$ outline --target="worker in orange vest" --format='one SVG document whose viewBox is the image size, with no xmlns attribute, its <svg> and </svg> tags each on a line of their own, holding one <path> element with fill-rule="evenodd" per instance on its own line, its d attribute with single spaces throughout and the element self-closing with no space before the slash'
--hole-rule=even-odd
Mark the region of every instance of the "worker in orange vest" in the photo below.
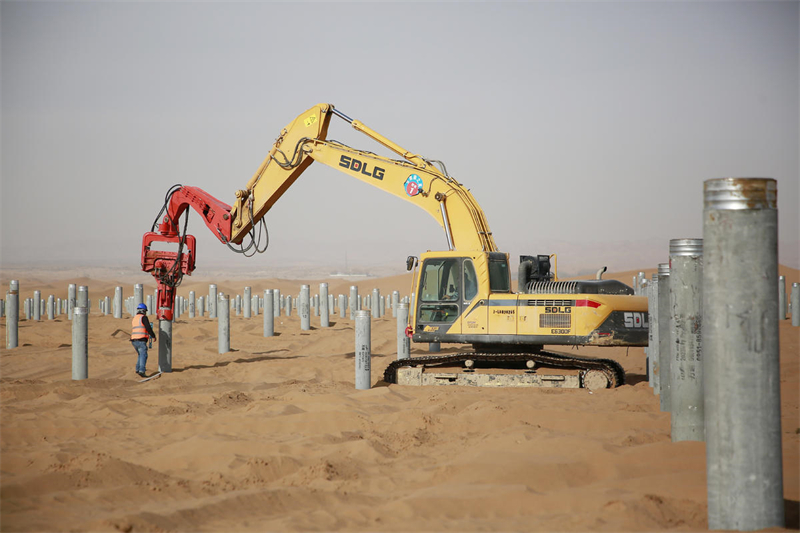
<svg viewBox="0 0 800 533">
<path fill-rule="evenodd" d="M 136 373 L 142 377 L 146 377 L 146 363 L 148 355 L 148 340 L 157 338 L 146 315 L 147 311 L 147 307 L 144 303 L 137 306 L 137 314 L 133 317 L 132 322 L 131 343 L 137 352 L 138 356 L 136 367 Z"/>
</svg>

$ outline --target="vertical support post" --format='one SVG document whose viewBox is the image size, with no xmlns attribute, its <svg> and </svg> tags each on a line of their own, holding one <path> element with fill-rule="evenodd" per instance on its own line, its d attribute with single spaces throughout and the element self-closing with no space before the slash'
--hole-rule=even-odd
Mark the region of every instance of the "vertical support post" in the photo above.
<svg viewBox="0 0 800 533">
<path fill-rule="evenodd" d="M 325 328 L 330 327 L 330 316 L 328 287 L 328 283 L 320 283 L 319 288 L 319 298 L 320 320 L 321 327 Z"/>
<path fill-rule="evenodd" d="M 778 229 L 777 186 L 774 179 L 744 178 L 724 178 L 704 181 L 704 256 L 703 295 L 704 303 L 703 336 L 706 392 L 705 405 L 707 440 L 708 528 L 745 531 L 785 527 L 783 495 L 778 311 L 776 287 L 778 281 L 777 240 Z"/>
<path fill-rule="evenodd" d="M 301 330 L 310 330 L 310 289 L 309 285 L 301 285 L 300 300 L 298 304 L 298 309 L 301 325 Z"/>
<path fill-rule="evenodd" d="M 279 289 L 274 289 L 273 292 L 274 303 L 273 304 L 274 317 L 276 318 L 280 317 L 282 306 L 281 294 Z"/>
<path fill-rule="evenodd" d="M 345 295 L 343 294 L 339 294 L 338 299 L 339 310 L 339 314 L 340 318 L 344 318 L 346 317 L 347 307 L 347 300 Z"/>
<path fill-rule="evenodd" d="M 335 315 L 335 311 L 336 301 L 333 294 L 329 292 L 328 295 L 328 307 L 329 317 Z"/>
<path fill-rule="evenodd" d="M 657 372 L 659 376 L 660 411 L 669 412 L 671 408 L 670 358 L 672 341 L 670 323 L 669 293 L 670 275 L 669 263 L 660 263 L 658 267 L 658 316 L 657 320 L 659 329 L 659 355 Z"/>
<path fill-rule="evenodd" d="M 72 335 L 72 380 L 81 380 L 88 379 L 88 307 L 77 306 L 73 310 Z"/>
<path fill-rule="evenodd" d="M 230 351 L 230 296 L 221 293 L 218 298 L 217 306 L 218 330 L 218 353 L 223 354 Z"/>
<path fill-rule="evenodd" d="M 77 301 L 76 306 L 86 308 L 88 314 L 89 304 L 89 300 L 88 295 L 89 295 L 87 286 L 79 286 L 77 293 Z"/>
<path fill-rule="evenodd" d="M 672 344 L 670 365 L 671 401 L 671 427 L 672 441 L 704 441 L 704 415 L 702 353 L 701 335 L 702 327 L 702 305 L 703 239 L 671 239 L 670 244 L 670 296 Z"/>
<path fill-rule="evenodd" d="M 173 328 L 173 321 L 163 319 L 159 320 L 158 349 L 158 358 L 159 372 L 168 373 L 172 372 L 172 350 Z"/>
<path fill-rule="evenodd" d="M 381 317 L 385 316 L 385 307 L 386 301 L 385 303 L 385 298 L 382 294 L 379 298 L 379 309 L 380 315 Z"/>
<path fill-rule="evenodd" d="M 313 304 L 314 312 L 315 316 L 320 316 L 320 298 L 319 294 L 315 294 L 313 298 Z"/>
<path fill-rule="evenodd" d="M 120 286 L 116 286 L 115 289 L 113 311 L 113 316 L 118 319 L 122 318 L 123 306 L 123 288 Z"/>
<path fill-rule="evenodd" d="M 30 320 L 32 315 L 32 303 L 30 298 L 26 298 L 24 302 L 24 312 L 26 321 Z"/>
<path fill-rule="evenodd" d="M 41 308 L 40 304 L 41 300 L 41 292 L 35 289 L 33 299 L 33 320 L 37 321 L 41 321 Z"/>
<path fill-rule="evenodd" d="M 397 323 L 397 328 L 396 332 L 397 336 L 397 359 L 408 359 L 410 356 L 410 339 L 406 334 L 406 328 L 408 324 L 409 309 L 407 303 L 398 303 L 393 306 L 393 311 L 395 311 Z"/>
<path fill-rule="evenodd" d="M 392 315 L 395 319 L 397 315 L 396 310 L 398 305 L 400 301 L 399 295 L 399 291 L 394 290 L 392 294 L 391 306 L 392 310 Z"/>
<path fill-rule="evenodd" d="M 785 276 L 781 275 L 778 281 L 778 291 L 779 317 L 778 315 L 779 320 L 786 320 L 787 316 L 786 288 L 786 283 Z"/>
<path fill-rule="evenodd" d="M 196 314 L 196 295 L 195 291 L 190 291 L 189 296 L 189 318 L 195 318 Z"/>
<path fill-rule="evenodd" d="M 68 289 L 68 319 L 71 320 L 73 319 L 73 311 L 76 305 L 76 294 L 77 286 L 74 284 L 69 284 Z"/>
<path fill-rule="evenodd" d="M 6 297 L 6 349 L 12 349 L 18 347 L 19 304 L 19 280 L 11 280 L 9 287 L 9 291 Z"/>
<path fill-rule="evenodd" d="M 792 326 L 800 326 L 800 283 L 793 283 L 791 291 L 791 314 Z"/>
<path fill-rule="evenodd" d="M 355 388 L 358 390 L 365 390 L 370 389 L 371 385 L 371 313 L 367 310 L 360 310 L 356 313 L 355 326 Z"/>
<path fill-rule="evenodd" d="M 350 313 L 350 320 L 355 320 L 355 316 L 356 312 L 359 308 L 359 302 L 358 287 L 354 285 L 350 287 L 349 303 Z"/>
<path fill-rule="evenodd" d="M 244 295 L 242 299 L 242 302 L 244 306 L 244 318 L 252 318 L 252 287 L 246 286 L 244 289 Z"/>
<path fill-rule="evenodd" d="M 205 311 L 205 298 L 201 295 L 197 300 L 197 315 L 200 317 L 204 317 Z"/>
<path fill-rule="evenodd" d="M 292 312 L 292 296 L 290 295 L 286 295 L 285 300 L 285 312 L 287 317 L 290 317 Z"/>
<path fill-rule="evenodd" d="M 54 310 L 55 300 L 54 295 L 50 294 L 48 297 L 46 308 L 47 314 L 47 320 L 53 320 L 55 315 Z"/>
<path fill-rule="evenodd" d="M 653 388 L 654 394 L 658 395 L 660 390 L 658 369 L 659 367 L 659 359 L 658 300 L 658 274 L 654 273 L 651 278 L 651 282 L 648 286 L 648 315 L 649 321 L 648 344 L 648 368 L 649 384 Z"/>
<path fill-rule="evenodd" d="M 111 300 L 109 296 L 105 296 L 104 299 L 103 303 L 104 307 L 104 315 L 108 315 L 110 314 Z"/>
<path fill-rule="evenodd" d="M 258 295 L 253 295 L 252 298 L 251 310 L 252 316 L 258 317 L 259 313 L 259 308 L 260 306 L 259 299 Z"/>
<path fill-rule="evenodd" d="M 145 304 L 143 284 L 134 284 L 134 304 L 133 306 L 134 310 L 134 314 L 136 313 L 135 309 L 136 310 L 139 304 Z"/>
<path fill-rule="evenodd" d="M 209 318 L 217 318 L 217 288 L 216 284 L 209 284 L 208 306 Z"/>
<path fill-rule="evenodd" d="M 371 311 L 371 315 L 376 318 L 380 318 L 380 292 L 378 288 L 373 288 L 372 295 L 370 303 Z"/>
<path fill-rule="evenodd" d="M 274 336 L 274 318 L 275 320 L 274 311 L 274 295 L 272 289 L 268 289 L 264 291 L 263 329 L 263 337 L 269 337 Z"/>
</svg>

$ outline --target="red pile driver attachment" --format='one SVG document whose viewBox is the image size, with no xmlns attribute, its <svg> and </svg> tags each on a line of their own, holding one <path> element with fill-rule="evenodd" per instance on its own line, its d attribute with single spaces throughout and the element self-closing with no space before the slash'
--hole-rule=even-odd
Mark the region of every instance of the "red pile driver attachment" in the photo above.
<svg viewBox="0 0 800 533">
<path fill-rule="evenodd" d="M 158 292 L 156 307 L 158 319 L 172 320 L 175 294 L 175 290 L 182 280 L 183 275 L 191 275 L 195 267 L 196 238 L 191 235 L 180 236 L 176 235 L 169 236 L 152 232 L 148 232 L 143 235 L 141 262 L 143 271 L 152 273 L 157 282 Z M 163 251 L 151 250 L 151 244 L 159 242 L 177 244 L 179 251 Z"/>
</svg>

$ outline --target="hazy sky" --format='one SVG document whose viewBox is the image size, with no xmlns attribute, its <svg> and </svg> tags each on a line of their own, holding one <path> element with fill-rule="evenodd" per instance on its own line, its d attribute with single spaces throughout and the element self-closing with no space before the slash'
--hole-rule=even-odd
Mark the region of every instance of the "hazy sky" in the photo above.
<svg viewBox="0 0 800 533">
<path fill-rule="evenodd" d="M 483 207 L 499 247 L 514 254 L 558 253 L 561 269 L 572 270 L 608 265 L 616 269 L 650 267 L 667 260 L 669 238 L 702 237 L 702 183 L 715 177 L 770 177 L 778 179 L 781 263 L 800 268 L 798 204 L 800 16 L 797 2 L 457 3 L 265 3 L 3 2 L 0 8 L 2 60 L 2 263 L 138 265 L 142 234 L 150 228 L 168 188 L 176 183 L 201 187 L 230 205 L 257 168 L 282 128 L 303 110 L 326 101 L 412 151 L 445 162 L 450 173 L 469 188 Z M 403 263 L 406 255 L 447 248 L 442 229 L 422 210 L 319 164 L 314 164 L 266 216 L 272 242 L 267 253 L 248 260 L 228 251 L 193 213 L 188 230 L 198 237 L 198 266 L 227 263 L 261 270 L 298 261 L 329 263 Z M 334 117 L 328 137 L 381 153 L 380 147 Z"/>
</svg>

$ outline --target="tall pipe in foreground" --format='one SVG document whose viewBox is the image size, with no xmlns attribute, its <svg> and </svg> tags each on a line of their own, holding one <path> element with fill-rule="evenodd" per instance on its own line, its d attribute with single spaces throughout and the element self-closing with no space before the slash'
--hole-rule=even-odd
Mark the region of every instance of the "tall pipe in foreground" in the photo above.
<svg viewBox="0 0 800 533">
<path fill-rule="evenodd" d="M 778 306 L 776 288 L 778 283 L 777 238 L 778 231 L 777 188 L 775 180 L 758 178 L 725 178 L 705 181 L 704 186 L 704 218 L 703 330 L 708 500 L 708 528 L 746 531 L 785 526 L 782 467 L 780 397 Z"/>
</svg>

